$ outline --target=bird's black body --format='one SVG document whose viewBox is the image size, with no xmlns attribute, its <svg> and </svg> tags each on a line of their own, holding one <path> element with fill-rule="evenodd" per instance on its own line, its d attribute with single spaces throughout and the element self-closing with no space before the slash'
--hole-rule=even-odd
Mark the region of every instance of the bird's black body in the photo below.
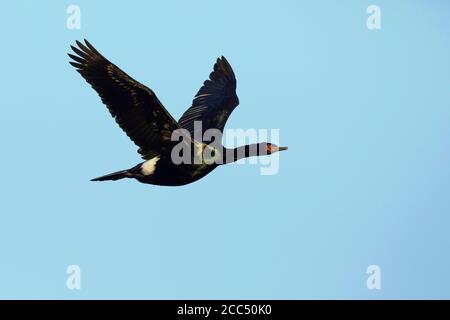
<svg viewBox="0 0 450 320">
<path fill-rule="evenodd" d="M 136 173 L 135 177 L 139 182 L 157 185 L 178 186 L 188 184 L 196 181 L 202 178 L 219 166 L 217 164 L 205 165 L 186 164 L 174 165 L 170 157 L 164 156 L 158 161 L 157 170 L 155 170 L 154 174 L 148 176 L 142 175 L 139 171 L 139 166 L 135 167 Z"/>
<path fill-rule="evenodd" d="M 192 106 L 184 113 L 178 122 L 168 113 L 153 91 L 133 79 L 99 53 L 86 39 L 84 44 L 77 41 L 78 48 L 72 46 L 72 50 L 78 55 L 68 54 L 73 59 L 70 63 L 97 92 L 119 125 L 139 148 L 139 152 L 145 161 L 128 170 L 123 170 L 94 179 L 96 181 L 116 180 L 126 178 L 134 178 L 141 182 L 157 185 L 174 186 L 184 185 L 195 181 L 203 177 L 215 169 L 218 165 L 232 162 L 244 157 L 263 155 L 286 149 L 267 143 L 258 144 L 256 149 L 245 146 L 231 150 L 221 147 L 214 150 L 215 156 L 219 161 L 212 162 L 202 158 L 199 162 L 194 162 L 194 155 L 196 151 L 202 152 L 208 147 L 205 143 L 194 140 L 195 121 L 201 122 L 201 136 L 207 129 L 218 129 L 221 133 L 229 116 L 239 103 L 236 93 L 236 78 L 230 65 L 224 57 L 218 59 L 210 76 L 204 83 L 193 100 Z M 172 140 L 172 134 L 178 130 L 186 129 L 190 136 L 185 145 L 190 147 L 192 151 L 191 161 L 179 163 L 174 162 L 172 151 L 179 142 Z M 232 157 L 224 157 L 230 150 Z"/>
</svg>

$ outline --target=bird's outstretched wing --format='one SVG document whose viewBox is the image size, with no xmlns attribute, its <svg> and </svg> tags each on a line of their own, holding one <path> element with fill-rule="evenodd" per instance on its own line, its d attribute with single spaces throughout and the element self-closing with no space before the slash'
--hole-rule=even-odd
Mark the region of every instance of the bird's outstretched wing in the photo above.
<svg viewBox="0 0 450 320">
<path fill-rule="evenodd" d="M 84 40 L 86 44 L 76 41 L 78 47 L 70 46 L 76 55 L 68 54 L 74 60 L 70 62 L 99 95 L 118 124 L 140 149 L 137 151 L 146 159 L 151 158 L 171 145 L 171 132 L 179 127 L 176 121 L 167 111 L 158 99 L 152 90 L 133 79 L 99 53 L 88 41 Z"/>
<path fill-rule="evenodd" d="M 181 127 L 189 130 L 192 136 L 194 133 L 194 121 L 202 121 L 202 133 L 209 129 L 214 128 L 223 131 L 226 122 L 229 116 L 239 103 L 239 100 L 236 94 L 236 79 L 233 71 L 227 60 L 223 57 L 218 58 L 213 71 L 195 96 L 192 105 L 182 116 L 178 122 Z"/>
</svg>

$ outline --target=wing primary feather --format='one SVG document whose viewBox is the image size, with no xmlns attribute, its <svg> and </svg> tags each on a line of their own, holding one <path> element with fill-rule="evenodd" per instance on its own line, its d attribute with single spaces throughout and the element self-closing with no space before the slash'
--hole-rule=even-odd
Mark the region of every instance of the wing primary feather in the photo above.
<svg viewBox="0 0 450 320">
<path fill-rule="evenodd" d="M 71 49 L 77 54 L 86 60 L 89 60 L 90 57 L 84 52 L 73 46 L 71 46 Z"/>
<path fill-rule="evenodd" d="M 69 61 L 70 64 L 76 68 L 80 69 L 83 68 L 83 65 L 72 61 Z"/>
<path fill-rule="evenodd" d="M 72 59 L 82 64 L 84 64 L 86 61 L 83 59 L 79 57 L 69 53 L 68 56 Z"/>
<path fill-rule="evenodd" d="M 84 39 L 84 41 L 87 47 L 94 53 L 101 56 L 101 55 L 90 43 L 87 39 Z"/>
</svg>

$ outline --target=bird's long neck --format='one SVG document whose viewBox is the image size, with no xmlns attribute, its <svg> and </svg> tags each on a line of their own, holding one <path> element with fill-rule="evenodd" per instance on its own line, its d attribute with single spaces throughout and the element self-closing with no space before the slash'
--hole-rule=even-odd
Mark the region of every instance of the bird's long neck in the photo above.
<svg viewBox="0 0 450 320">
<path fill-rule="evenodd" d="M 259 152 L 258 144 L 249 144 L 251 145 L 246 145 L 238 147 L 233 149 L 223 148 L 223 164 L 231 163 L 239 160 L 245 158 L 262 155 Z"/>
</svg>

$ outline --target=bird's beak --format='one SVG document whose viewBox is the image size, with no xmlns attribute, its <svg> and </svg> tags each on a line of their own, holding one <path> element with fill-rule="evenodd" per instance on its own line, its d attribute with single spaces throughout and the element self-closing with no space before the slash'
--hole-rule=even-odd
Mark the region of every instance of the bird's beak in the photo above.
<svg viewBox="0 0 450 320">
<path fill-rule="evenodd" d="M 288 147 L 278 147 L 278 151 L 281 151 L 288 150 Z"/>
</svg>

